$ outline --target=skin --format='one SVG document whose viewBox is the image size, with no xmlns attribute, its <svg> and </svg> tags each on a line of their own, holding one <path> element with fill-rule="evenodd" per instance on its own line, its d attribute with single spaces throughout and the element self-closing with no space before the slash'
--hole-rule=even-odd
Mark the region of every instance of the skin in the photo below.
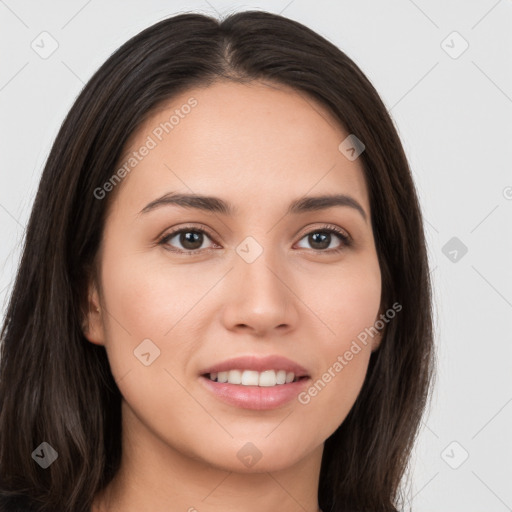
<svg viewBox="0 0 512 512">
<path fill-rule="evenodd" d="M 139 510 L 208 512 L 280 510 L 284 512 L 318 511 L 317 491 L 324 442 L 344 420 L 361 390 L 372 351 L 377 349 L 381 337 L 374 336 L 307 405 L 294 400 L 274 410 L 252 411 L 223 403 L 200 383 L 200 370 L 237 355 L 284 355 L 305 367 L 314 382 L 348 350 L 358 334 L 374 324 L 380 315 L 381 276 L 370 220 L 370 206 L 360 158 L 350 162 L 337 148 L 348 135 L 323 106 L 290 88 L 257 82 L 244 84 L 220 82 L 205 88 L 194 88 L 173 99 L 146 121 L 130 139 L 126 151 L 138 150 L 154 129 L 192 96 L 198 103 L 118 185 L 107 218 L 98 259 L 98 278 L 90 282 L 90 311 L 85 334 L 90 342 L 104 346 L 122 397 L 123 455 L 120 472 L 95 501 L 93 510 L 130 512 Z M 170 191 L 216 196 L 232 203 L 240 210 L 235 217 L 168 205 L 140 214 L 147 204 Z M 367 214 L 366 222 L 356 209 L 345 206 L 297 214 L 284 214 L 290 202 L 300 197 L 344 192 L 358 201 Z M 190 224 L 196 229 L 205 226 L 213 236 L 203 234 L 197 255 L 179 254 L 195 248 L 177 235 L 164 246 L 157 243 L 160 236 Z M 323 247 L 308 235 L 324 228 L 326 223 L 336 226 L 352 237 L 353 245 L 332 253 L 344 243 L 333 233 Z M 147 367 L 133 353 L 144 339 L 151 339 L 161 354 Z M 264 250 L 256 260 L 249 264 L 235 250 L 250 235 Z M 236 454 L 249 440 L 263 456 L 253 467 L 245 467 Z"/>
</svg>

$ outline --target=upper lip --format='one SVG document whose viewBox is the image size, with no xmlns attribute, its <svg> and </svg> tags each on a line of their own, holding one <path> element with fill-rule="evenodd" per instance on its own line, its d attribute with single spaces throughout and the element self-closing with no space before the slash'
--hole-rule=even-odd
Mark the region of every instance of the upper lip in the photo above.
<svg viewBox="0 0 512 512">
<path fill-rule="evenodd" d="M 285 357 L 277 355 L 271 355 L 263 357 L 252 355 L 247 355 L 230 359 L 216 364 L 201 371 L 201 375 L 217 372 L 227 371 L 235 369 L 244 370 L 252 370 L 260 372 L 267 370 L 284 370 L 288 372 L 293 372 L 297 378 L 299 377 L 308 376 L 307 370 L 297 363 Z"/>
</svg>

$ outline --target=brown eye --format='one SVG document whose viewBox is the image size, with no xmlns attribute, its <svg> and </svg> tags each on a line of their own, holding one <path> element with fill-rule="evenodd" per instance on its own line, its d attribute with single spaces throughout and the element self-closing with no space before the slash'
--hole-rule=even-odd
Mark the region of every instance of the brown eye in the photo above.
<svg viewBox="0 0 512 512">
<path fill-rule="evenodd" d="M 160 245 L 170 246 L 170 250 L 178 252 L 191 253 L 204 249 L 203 244 L 206 238 L 210 238 L 208 234 L 204 230 L 196 228 L 182 228 L 182 229 L 174 231 L 165 235 L 159 242 Z"/>
<path fill-rule="evenodd" d="M 323 228 L 312 231 L 304 236 L 301 240 L 306 239 L 312 249 L 319 252 L 329 252 L 327 253 L 338 252 L 350 245 L 350 237 L 335 227 L 328 228 Z M 333 242 L 333 240 L 335 243 L 337 238 L 338 244 L 333 247 L 329 248 Z"/>
</svg>

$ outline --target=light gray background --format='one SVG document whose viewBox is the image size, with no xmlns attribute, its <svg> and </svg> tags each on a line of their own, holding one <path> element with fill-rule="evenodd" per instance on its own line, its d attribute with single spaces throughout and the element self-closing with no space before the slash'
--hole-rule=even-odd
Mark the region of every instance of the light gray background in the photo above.
<svg viewBox="0 0 512 512">
<path fill-rule="evenodd" d="M 510 168 L 512 148 L 512 1 L 357 1 L 297 0 L 247 2 L 211 1 L 46 1 L 0 0 L 0 158 L 0 299 L 3 315 L 18 261 L 24 231 L 46 157 L 62 120 L 86 81 L 117 47 L 146 27 L 177 12 L 190 11 L 216 15 L 253 8 L 277 12 L 310 26 L 348 54 L 371 80 L 393 116 L 410 162 L 424 211 L 435 292 L 436 337 L 439 365 L 433 404 L 419 436 L 405 489 L 413 511 L 502 512 L 512 509 L 512 321 L 512 173 Z M 50 40 L 40 41 L 44 30 L 59 43 L 55 52 L 44 60 L 30 45 L 50 48 Z M 462 256 L 461 244 L 469 250 Z"/>
</svg>

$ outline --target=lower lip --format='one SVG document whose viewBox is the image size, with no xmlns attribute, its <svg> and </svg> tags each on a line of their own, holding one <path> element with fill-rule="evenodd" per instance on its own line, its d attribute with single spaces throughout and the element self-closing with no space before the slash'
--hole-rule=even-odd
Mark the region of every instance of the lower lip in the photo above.
<svg viewBox="0 0 512 512">
<path fill-rule="evenodd" d="M 207 377 L 201 375 L 200 379 L 208 389 L 216 395 L 221 400 L 231 405 L 245 409 L 262 410 L 269 410 L 278 408 L 287 403 L 297 398 L 298 394 L 306 387 L 310 379 L 304 378 L 292 383 L 266 387 L 237 385 L 213 381 Z"/>
</svg>

